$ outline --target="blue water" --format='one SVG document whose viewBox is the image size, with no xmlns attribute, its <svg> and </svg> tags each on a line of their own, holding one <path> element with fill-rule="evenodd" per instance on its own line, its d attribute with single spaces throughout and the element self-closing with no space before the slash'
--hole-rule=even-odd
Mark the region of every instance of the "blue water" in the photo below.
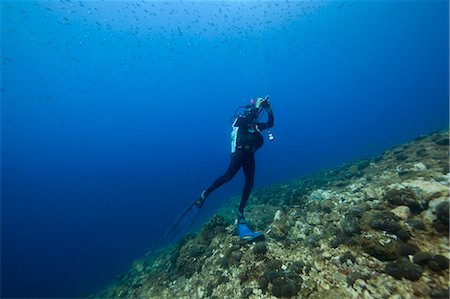
<svg viewBox="0 0 450 299">
<path fill-rule="evenodd" d="M 130 267 L 133 260 L 160 246 L 163 233 L 181 211 L 229 165 L 229 119 L 237 106 L 244 105 L 252 98 L 270 95 L 275 115 L 274 142 L 267 141 L 257 155 L 256 188 L 287 180 L 350 160 L 373 156 L 394 145 L 448 126 L 448 1 L 308 1 L 235 2 L 201 1 L 60 1 L 1 1 L 1 101 L 2 105 L 1 190 L 1 297 L 78 297 L 92 294 L 105 287 Z M 201 214 L 205 219 L 230 196 L 240 194 L 244 178 L 240 173 L 233 181 L 211 195 Z"/>
</svg>

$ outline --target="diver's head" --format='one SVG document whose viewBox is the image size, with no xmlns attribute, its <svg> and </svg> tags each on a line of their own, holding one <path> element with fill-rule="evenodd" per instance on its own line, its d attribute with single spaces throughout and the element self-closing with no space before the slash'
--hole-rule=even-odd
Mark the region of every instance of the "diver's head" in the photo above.
<svg viewBox="0 0 450 299">
<path fill-rule="evenodd" d="M 259 109 L 257 108 L 256 108 L 254 104 L 250 104 L 245 106 L 244 116 L 246 116 L 257 111 Z M 255 115 L 256 117 L 256 112 Z"/>
</svg>

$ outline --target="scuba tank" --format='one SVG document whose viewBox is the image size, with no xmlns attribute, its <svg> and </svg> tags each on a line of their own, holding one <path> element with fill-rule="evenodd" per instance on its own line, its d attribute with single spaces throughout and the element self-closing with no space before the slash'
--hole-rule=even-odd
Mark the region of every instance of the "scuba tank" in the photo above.
<svg viewBox="0 0 450 299">
<path fill-rule="evenodd" d="M 255 101 L 252 99 L 250 99 L 250 105 L 242 106 L 240 106 L 235 110 L 234 114 L 230 119 L 230 121 L 233 125 L 236 120 L 238 116 L 238 112 L 240 109 L 244 109 L 244 113 L 243 114 L 245 115 L 251 112 L 252 109 L 257 109 L 253 106 L 255 105 Z M 260 106 L 259 110 L 256 115 L 256 119 L 259 120 L 262 116 L 264 108 L 263 110 Z M 268 140 L 273 142 L 274 138 L 273 133 L 269 130 L 268 131 Z M 263 103 L 265 102 L 270 103 L 269 100 L 269 96 L 267 95 L 264 99 Z M 235 141 L 236 136 L 237 132 L 234 132 L 234 134 L 232 134 L 232 142 Z"/>
</svg>

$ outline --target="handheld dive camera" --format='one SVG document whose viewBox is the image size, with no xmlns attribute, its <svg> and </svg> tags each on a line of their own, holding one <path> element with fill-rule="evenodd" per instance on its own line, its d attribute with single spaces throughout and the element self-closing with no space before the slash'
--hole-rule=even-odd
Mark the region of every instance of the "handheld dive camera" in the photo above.
<svg viewBox="0 0 450 299">
<path fill-rule="evenodd" d="M 266 108 L 266 107 L 270 106 L 270 104 L 269 95 L 267 95 L 261 103 L 261 107 Z"/>
</svg>

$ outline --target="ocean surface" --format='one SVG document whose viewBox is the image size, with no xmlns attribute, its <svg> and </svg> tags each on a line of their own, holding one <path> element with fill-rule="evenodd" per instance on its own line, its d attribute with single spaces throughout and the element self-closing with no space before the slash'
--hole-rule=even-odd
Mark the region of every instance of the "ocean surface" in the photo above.
<svg viewBox="0 0 450 299">
<path fill-rule="evenodd" d="M 437 130 L 448 128 L 449 66 L 449 1 L 62 1 L 1 1 L 1 297 L 82 297 L 98 292 L 131 266 L 132 261 L 162 246 L 164 233 L 181 211 L 227 169 L 230 156 L 230 119 L 237 107 L 248 104 L 249 100 L 269 95 L 275 115 L 274 141 L 265 140 L 265 146 L 257 152 L 255 189 L 281 182 L 345 162 L 374 156 L 395 145 Z M 238 174 L 234 180 L 212 194 L 202 210 L 201 219 L 206 219 L 231 196 L 240 195 L 244 175 Z"/>
</svg>

